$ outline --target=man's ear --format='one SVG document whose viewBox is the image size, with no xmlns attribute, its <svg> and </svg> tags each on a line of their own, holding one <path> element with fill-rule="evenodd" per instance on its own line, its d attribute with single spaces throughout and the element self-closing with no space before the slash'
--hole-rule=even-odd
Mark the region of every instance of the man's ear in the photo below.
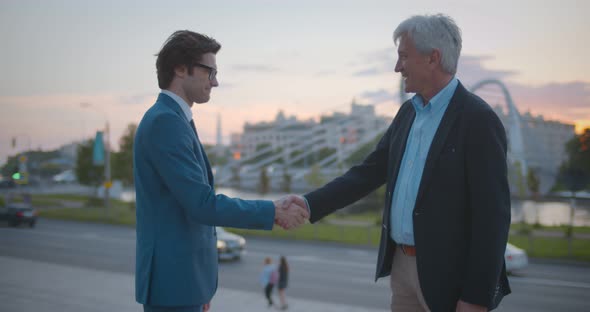
<svg viewBox="0 0 590 312">
<path fill-rule="evenodd" d="M 180 78 L 184 78 L 186 77 L 188 73 L 187 68 L 185 65 L 179 65 L 174 69 L 175 75 L 176 76 Z"/>
<path fill-rule="evenodd" d="M 441 50 L 435 49 L 434 48 L 430 54 L 429 60 L 429 64 L 436 66 L 440 65 L 442 60 L 442 55 L 440 51 Z"/>
</svg>

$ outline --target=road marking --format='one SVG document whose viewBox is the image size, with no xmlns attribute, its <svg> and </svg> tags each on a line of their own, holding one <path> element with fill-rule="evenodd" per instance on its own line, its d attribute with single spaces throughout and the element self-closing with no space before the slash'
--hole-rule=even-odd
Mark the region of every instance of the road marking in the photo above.
<svg viewBox="0 0 590 312">
<path fill-rule="evenodd" d="M 577 282 L 563 281 L 559 280 L 541 279 L 537 278 L 517 277 L 513 277 L 515 278 L 510 278 L 510 282 L 538 285 L 547 286 L 569 287 L 576 288 L 590 289 L 590 283 Z"/>
<path fill-rule="evenodd" d="M 134 243 L 137 241 L 134 239 L 110 238 L 106 237 L 102 237 L 97 234 L 93 232 L 79 233 L 65 234 L 35 230 L 33 231 L 23 231 L 22 229 L 0 228 L 0 232 L 4 231 L 9 232 L 17 232 L 22 235 L 22 234 L 26 234 L 42 236 L 50 236 L 71 239 L 78 239 L 100 241 L 120 243 Z"/>
<path fill-rule="evenodd" d="M 356 262 L 346 261 L 333 260 L 322 258 L 315 256 L 305 255 L 301 256 L 291 255 L 289 257 L 289 261 L 301 262 L 314 263 L 318 263 L 331 265 L 335 265 L 348 266 L 367 269 L 374 269 L 376 264 L 372 263 L 368 264 Z M 247 251 L 247 255 L 253 255 L 264 258 L 268 256 L 268 252 L 264 253 L 264 252 L 251 251 Z"/>
</svg>

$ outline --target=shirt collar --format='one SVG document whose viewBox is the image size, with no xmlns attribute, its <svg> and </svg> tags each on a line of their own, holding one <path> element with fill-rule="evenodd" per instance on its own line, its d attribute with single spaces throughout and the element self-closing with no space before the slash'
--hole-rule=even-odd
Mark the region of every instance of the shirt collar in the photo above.
<svg viewBox="0 0 590 312">
<path fill-rule="evenodd" d="M 453 77 L 450 82 L 431 99 L 430 102 L 425 105 L 424 104 L 422 96 L 416 94 L 412 99 L 412 103 L 414 107 L 417 112 L 424 110 L 422 109 L 432 110 L 435 112 L 439 111 L 441 108 L 446 107 L 456 89 L 458 85 L 458 79 L 455 77 Z"/>
<path fill-rule="evenodd" d="M 179 96 L 171 91 L 167 90 L 162 90 L 161 92 L 171 97 L 180 107 L 185 115 L 186 118 L 189 123 L 193 118 L 193 115 L 189 105 Z"/>
</svg>

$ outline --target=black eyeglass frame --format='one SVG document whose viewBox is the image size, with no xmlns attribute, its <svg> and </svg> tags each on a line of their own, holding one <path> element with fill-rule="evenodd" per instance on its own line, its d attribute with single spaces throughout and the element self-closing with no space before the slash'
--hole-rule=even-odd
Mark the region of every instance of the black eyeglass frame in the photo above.
<svg viewBox="0 0 590 312">
<path fill-rule="evenodd" d="M 208 77 L 210 81 L 213 81 L 215 78 L 216 80 L 217 70 L 217 69 L 203 64 L 197 63 L 192 66 L 194 66 L 203 68 L 209 70 L 209 74 Z"/>
</svg>

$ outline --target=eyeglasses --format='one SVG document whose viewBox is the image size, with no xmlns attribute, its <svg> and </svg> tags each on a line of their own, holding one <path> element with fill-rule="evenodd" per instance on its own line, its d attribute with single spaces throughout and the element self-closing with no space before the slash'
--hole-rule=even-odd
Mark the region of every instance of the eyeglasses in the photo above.
<svg viewBox="0 0 590 312">
<path fill-rule="evenodd" d="M 203 68 L 209 70 L 208 80 L 212 81 L 216 79 L 217 72 L 217 69 L 214 68 L 203 64 L 197 63 L 193 65 L 194 66 Z"/>
</svg>

